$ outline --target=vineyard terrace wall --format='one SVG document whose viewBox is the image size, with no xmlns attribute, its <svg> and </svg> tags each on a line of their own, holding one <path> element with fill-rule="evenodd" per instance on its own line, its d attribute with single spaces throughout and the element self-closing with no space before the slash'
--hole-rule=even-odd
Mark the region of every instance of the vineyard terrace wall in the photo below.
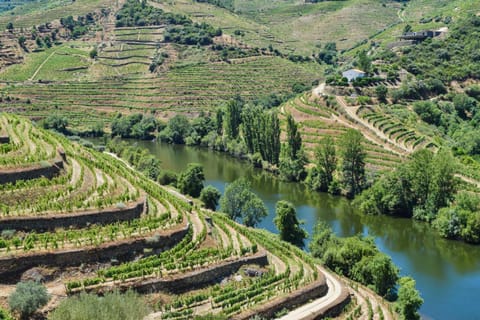
<svg viewBox="0 0 480 320">
<path fill-rule="evenodd" d="M 245 311 L 238 315 L 233 317 L 234 320 L 246 320 L 258 315 L 267 319 L 274 318 L 276 313 L 284 309 L 292 310 L 311 301 L 309 300 L 317 299 L 324 296 L 329 289 L 323 274 L 319 274 L 320 279 L 302 288 L 291 293 L 287 296 L 277 298 L 262 305 L 257 308 Z M 326 317 L 334 317 L 340 314 L 345 306 L 350 302 L 351 297 L 347 288 L 342 285 L 342 291 L 339 297 L 323 308 L 310 313 L 308 317 L 302 318 L 302 320 L 311 320 L 322 319 Z"/>
<path fill-rule="evenodd" d="M 13 183 L 19 180 L 28 180 L 37 179 L 43 177 L 50 179 L 54 177 L 59 174 L 64 167 L 64 163 L 66 160 L 66 156 L 64 150 L 57 150 L 58 156 L 53 160 L 46 165 L 40 163 L 32 166 L 15 168 L 11 169 L 4 170 L 0 170 L 0 184 Z"/>
<path fill-rule="evenodd" d="M 185 236 L 191 226 L 183 224 L 178 228 L 161 233 L 158 240 L 154 242 L 148 241 L 148 237 L 118 241 L 111 243 L 106 243 L 96 247 L 86 247 L 54 252 L 34 253 L 29 255 L 0 258 L 0 278 L 10 282 L 18 280 L 23 272 L 34 267 L 43 266 L 64 268 L 62 267 L 77 266 L 86 263 L 108 262 L 112 259 L 116 259 L 121 262 L 132 260 L 137 254 L 142 253 L 145 248 L 150 248 L 163 251 L 171 248 L 180 242 Z"/>
<path fill-rule="evenodd" d="M 68 228 L 72 227 L 77 228 L 85 227 L 91 224 L 97 224 L 101 225 L 110 224 L 119 221 L 128 221 L 140 218 L 142 214 L 146 209 L 146 199 L 143 197 L 138 200 L 127 204 L 125 208 L 120 208 L 114 207 L 101 210 L 92 210 L 61 214 L 63 213 L 40 216 L 22 216 L 4 217 L 0 218 L 0 231 L 3 230 L 41 231 L 52 231 L 58 228 Z"/>
<path fill-rule="evenodd" d="M 264 266 L 268 265 L 268 259 L 265 252 L 257 252 L 256 254 L 231 261 L 221 263 L 183 274 L 168 276 L 164 278 L 158 278 L 133 282 L 123 282 L 119 284 L 113 284 L 108 287 L 103 284 L 86 288 L 86 292 L 102 292 L 117 289 L 124 291 L 131 289 L 139 293 L 168 292 L 176 294 L 180 294 L 192 290 L 192 288 L 198 289 L 204 286 L 221 281 L 224 278 L 233 274 L 239 270 L 241 266 L 256 264 L 254 265 Z M 72 292 L 77 294 L 83 290 L 79 289 Z"/>
</svg>

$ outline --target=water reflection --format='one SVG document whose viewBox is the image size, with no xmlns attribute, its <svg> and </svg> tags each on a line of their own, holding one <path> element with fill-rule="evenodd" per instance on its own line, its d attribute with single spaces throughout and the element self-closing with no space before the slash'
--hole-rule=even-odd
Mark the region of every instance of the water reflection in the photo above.
<svg viewBox="0 0 480 320">
<path fill-rule="evenodd" d="M 468 303 L 471 299 L 471 295 L 480 292 L 480 247 L 442 239 L 426 224 L 410 220 L 383 216 L 372 217 L 358 214 L 347 199 L 309 191 L 301 184 L 286 183 L 272 177 L 270 173 L 255 169 L 247 163 L 235 160 L 224 154 L 202 149 L 166 145 L 152 142 L 138 142 L 139 145 L 146 147 L 162 161 L 163 167 L 175 171 L 184 170 L 189 162 L 197 162 L 203 165 L 207 183 L 213 185 L 223 191 L 226 185 L 240 177 L 246 177 L 252 184 L 252 188 L 265 202 L 270 214 L 259 226 L 276 233 L 273 221 L 276 202 L 281 199 L 290 201 L 296 206 L 299 218 L 305 221 L 305 229 L 311 234 L 316 223 L 321 220 L 326 221 L 339 236 L 349 236 L 357 234 L 368 234 L 373 236 L 380 249 L 390 255 L 396 264 L 401 268 L 402 274 L 408 274 L 414 277 L 425 301 L 421 311 L 425 318 L 434 319 L 480 319 L 480 312 L 474 303 Z"/>
</svg>

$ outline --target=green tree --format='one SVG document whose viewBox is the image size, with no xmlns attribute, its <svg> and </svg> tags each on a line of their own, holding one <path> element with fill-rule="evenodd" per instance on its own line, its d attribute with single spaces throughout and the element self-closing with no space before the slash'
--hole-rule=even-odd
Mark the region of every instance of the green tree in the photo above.
<svg viewBox="0 0 480 320">
<path fill-rule="evenodd" d="M 296 211 L 292 203 L 283 200 L 277 202 L 276 207 L 276 217 L 274 218 L 274 222 L 276 226 L 280 233 L 280 238 L 285 241 L 289 242 L 301 248 L 305 247 L 304 246 L 304 241 L 307 237 L 307 232 L 300 227 L 302 223 L 298 220 Z"/>
<path fill-rule="evenodd" d="M 68 120 L 64 117 L 57 114 L 53 114 L 44 119 L 42 123 L 43 128 L 48 129 L 52 129 L 62 133 L 67 133 Z"/>
<path fill-rule="evenodd" d="M 254 193 L 250 189 L 250 183 L 242 178 L 236 180 L 230 184 L 227 185 L 224 195 L 220 201 L 221 211 L 225 213 L 233 220 L 241 218 L 246 226 L 254 226 L 266 216 L 267 216 L 267 210 L 261 199 Z"/>
<path fill-rule="evenodd" d="M 363 140 L 361 133 L 353 129 L 348 129 L 341 139 L 340 145 L 341 149 L 340 150 L 342 158 L 342 167 L 343 183 L 349 197 L 353 197 L 359 193 L 365 186 L 366 181 L 365 174 L 365 161 L 366 153 L 362 144 Z"/>
<path fill-rule="evenodd" d="M 367 52 L 364 50 L 363 50 L 358 54 L 356 62 L 359 68 L 365 72 L 368 73 L 372 72 L 371 71 L 372 65 L 370 57 L 368 57 Z"/>
<path fill-rule="evenodd" d="M 375 88 L 375 92 L 379 101 L 383 103 L 387 102 L 387 100 L 386 100 L 388 92 L 388 88 L 387 87 L 383 85 L 380 85 Z"/>
<path fill-rule="evenodd" d="M 226 106 L 224 115 L 223 120 L 224 118 L 224 131 L 228 138 L 234 139 L 238 137 L 239 133 L 239 129 L 241 122 L 241 112 L 244 102 L 238 97 L 233 100 L 229 101 Z"/>
<path fill-rule="evenodd" d="M 50 320 L 89 320 L 93 319 L 100 320 L 133 320 L 142 319 L 150 313 L 149 308 L 143 299 L 139 296 L 131 291 L 127 291 L 126 293 L 122 294 L 118 292 L 107 293 L 101 297 L 94 294 L 81 293 L 77 296 L 70 297 L 62 301 L 58 307 L 53 311 L 49 317 Z"/>
<path fill-rule="evenodd" d="M 10 31 L 10 32 L 13 31 L 14 27 L 13 23 L 12 22 L 8 22 L 7 27 L 6 25 L 6 29 Z"/>
<path fill-rule="evenodd" d="M 176 115 L 169 120 L 167 126 L 160 132 L 158 137 L 162 141 L 169 142 L 167 143 L 181 144 L 185 144 L 185 139 L 189 136 L 192 131 L 192 127 L 186 116 L 182 115 Z"/>
<path fill-rule="evenodd" d="M 212 186 L 205 186 L 207 187 L 203 188 L 200 194 L 200 200 L 204 203 L 206 208 L 215 211 L 219 201 L 221 195 L 220 191 L 216 188 Z"/>
<path fill-rule="evenodd" d="M 89 53 L 89 55 L 91 59 L 95 59 L 98 55 L 98 51 L 97 48 L 93 48 Z"/>
<path fill-rule="evenodd" d="M 39 308 L 47 304 L 50 298 L 50 297 L 46 289 L 42 284 L 32 281 L 28 281 L 26 282 L 21 282 L 17 283 L 15 290 L 9 297 L 8 302 L 11 310 L 19 313 L 22 319 L 27 319 Z"/>
<path fill-rule="evenodd" d="M 400 286 L 398 290 L 398 294 L 397 307 L 402 318 L 406 320 L 413 320 L 420 319 L 420 315 L 418 313 L 419 309 L 423 303 L 423 300 L 420 295 L 418 291 L 415 287 L 415 280 L 410 277 L 402 277 L 399 281 Z"/>
<path fill-rule="evenodd" d="M 199 197 L 200 194 L 203 187 L 204 175 L 202 165 L 194 163 L 190 163 L 185 171 L 180 174 L 177 185 L 181 192 L 189 195 L 193 197 Z"/>
<path fill-rule="evenodd" d="M 299 131 L 298 130 L 298 126 L 291 114 L 287 114 L 287 152 L 286 156 L 293 160 L 297 159 L 299 151 L 301 150 L 302 144 L 302 139 Z"/>
<path fill-rule="evenodd" d="M 257 195 L 250 191 L 249 197 L 246 200 L 242 208 L 242 220 L 246 227 L 254 227 L 264 218 L 268 215 L 267 209 L 264 203 Z"/>
<path fill-rule="evenodd" d="M 315 151 L 316 165 L 318 172 L 318 190 L 323 191 L 327 191 L 334 178 L 333 175 L 336 169 L 337 165 L 337 160 L 335 144 L 333 140 L 330 136 L 327 136 L 321 140 L 318 146 Z"/>
<path fill-rule="evenodd" d="M 399 270 L 393 263 L 390 257 L 382 253 L 378 253 L 373 256 L 367 256 L 361 259 L 353 268 L 352 272 L 354 279 L 362 283 L 370 284 L 379 295 L 384 296 L 388 294 L 390 290 L 394 288 L 399 278 Z"/>
</svg>

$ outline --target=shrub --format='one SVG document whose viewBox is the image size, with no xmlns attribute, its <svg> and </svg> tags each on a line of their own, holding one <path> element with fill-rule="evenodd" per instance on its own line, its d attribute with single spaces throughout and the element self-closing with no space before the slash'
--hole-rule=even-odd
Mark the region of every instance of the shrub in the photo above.
<svg viewBox="0 0 480 320">
<path fill-rule="evenodd" d="M 59 306 L 49 317 L 50 320 L 88 320 L 92 319 L 101 320 L 132 320 L 143 319 L 149 312 L 148 308 L 142 298 L 130 291 L 122 295 L 118 292 L 108 293 L 101 297 L 91 294 L 82 293 L 78 296 L 66 299 Z"/>
<path fill-rule="evenodd" d="M 43 306 L 48 302 L 50 298 L 45 287 L 41 284 L 37 282 L 31 281 L 17 283 L 15 291 L 9 296 L 8 302 L 10 307 L 12 311 L 19 313 L 22 319 L 26 319 L 32 314 L 39 308 Z"/>
</svg>

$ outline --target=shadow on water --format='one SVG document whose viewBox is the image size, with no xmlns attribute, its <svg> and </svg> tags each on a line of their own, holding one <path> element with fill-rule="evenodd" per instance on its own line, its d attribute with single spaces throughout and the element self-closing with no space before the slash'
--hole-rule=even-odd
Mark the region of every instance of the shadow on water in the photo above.
<svg viewBox="0 0 480 320">
<path fill-rule="evenodd" d="M 225 154 L 203 149 L 150 142 L 138 141 L 139 145 L 147 148 L 162 161 L 162 167 L 178 172 L 185 169 L 188 163 L 195 162 L 203 165 L 207 184 L 213 185 L 223 192 L 225 185 L 243 176 L 250 181 L 253 189 L 264 201 L 269 211 L 269 216 L 258 226 L 277 233 L 273 222 L 275 205 L 278 200 L 288 200 L 296 206 L 299 218 L 305 222 L 304 227 L 311 235 L 317 221 L 326 221 L 338 235 L 343 237 L 357 234 L 372 235 L 381 250 L 391 256 L 393 260 L 401 269 L 402 274 L 414 276 L 425 301 L 421 311 L 425 318 L 434 319 L 480 319 L 480 311 L 475 304 L 469 304 L 471 294 L 480 292 L 480 247 L 440 238 L 428 225 L 410 220 L 383 216 L 365 216 L 358 213 L 347 199 L 310 191 L 301 184 L 285 183 L 274 177 L 270 173 L 253 168 L 250 164 L 232 158 Z"/>
</svg>

